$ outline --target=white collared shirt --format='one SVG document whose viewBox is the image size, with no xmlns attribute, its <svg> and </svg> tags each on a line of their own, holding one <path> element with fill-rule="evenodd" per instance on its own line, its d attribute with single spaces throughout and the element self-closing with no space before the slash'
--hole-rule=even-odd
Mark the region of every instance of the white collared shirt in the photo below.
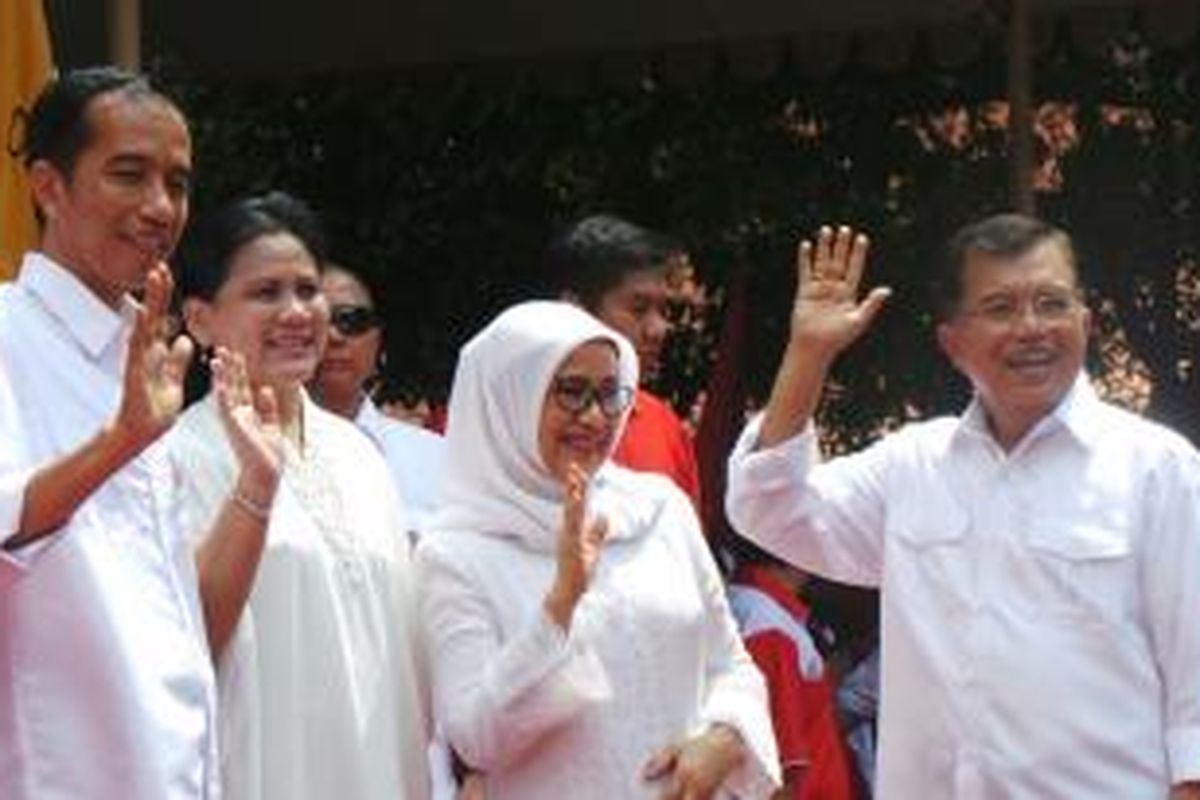
<svg viewBox="0 0 1200 800">
<path fill-rule="evenodd" d="M 438 509 L 445 472 L 446 450 L 444 438 L 420 427 L 385 416 L 369 398 L 364 398 L 354 422 L 376 445 L 383 453 L 415 530 L 419 533 L 425 530 L 429 521 Z"/>
<path fill-rule="evenodd" d="M 978 401 L 959 419 L 945 418 L 906 427 L 862 452 L 821 464 L 814 463 L 812 429 L 775 447 L 756 451 L 760 419 L 746 428 L 731 457 L 728 508 L 737 530 L 801 568 L 841 581 L 882 588 L 882 693 L 878 798 L 885 800 L 1082 799 L 1163 800 L 1170 784 L 1200 778 L 1200 457 L 1180 436 L 1099 401 L 1082 375 L 1064 401 L 1007 454 L 992 439 Z"/>
<path fill-rule="evenodd" d="M 110 800 L 171 800 L 216 797 L 214 680 L 204 638 L 193 560 L 166 451 L 156 443 L 101 486 L 59 531 L 23 549 L 0 553 L 0 796 L 7 800 Z M 17 532 L 28 478 L 39 468 L 82 445 L 113 417 L 121 394 L 121 375 L 135 308 L 130 300 L 118 314 L 103 304 L 68 271 L 39 253 L 25 256 L 18 281 L 0 292 L 0 540 Z"/>
</svg>

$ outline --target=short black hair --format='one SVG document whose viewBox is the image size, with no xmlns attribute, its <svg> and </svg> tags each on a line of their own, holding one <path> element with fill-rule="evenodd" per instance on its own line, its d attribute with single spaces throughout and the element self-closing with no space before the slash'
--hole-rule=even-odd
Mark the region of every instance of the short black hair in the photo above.
<svg viewBox="0 0 1200 800">
<path fill-rule="evenodd" d="M 609 214 L 596 214 L 580 219 L 566 228 L 552 240 L 543 257 L 543 268 L 548 288 L 555 294 L 571 294 L 586 308 L 594 310 L 605 294 L 620 285 L 628 274 L 649 270 L 666 269 L 670 257 L 681 249 L 670 237 Z"/>
<path fill-rule="evenodd" d="M 260 237 L 280 233 L 287 233 L 296 237 L 306 249 L 320 270 L 324 262 L 324 243 L 319 221 L 310 207 L 301 200 L 285 192 L 274 191 L 264 195 L 234 201 L 199 219 L 184 238 L 176 264 L 176 281 L 181 297 L 212 301 L 228 278 L 231 264 L 235 255 L 243 246 Z"/>
<path fill-rule="evenodd" d="M 26 115 L 23 137 L 16 151 L 27 168 L 39 160 L 49 161 L 63 176 L 71 177 L 80 154 L 88 147 L 93 134 L 92 126 L 87 113 L 93 101 L 102 95 L 119 93 L 132 97 L 152 99 L 177 108 L 170 99 L 155 89 L 144 75 L 110 66 L 84 68 L 67 71 L 47 83 Z"/>
<path fill-rule="evenodd" d="M 945 320 L 954 316 L 962 299 L 963 277 L 967 263 L 972 255 L 983 254 L 1005 258 L 1017 258 L 1047 241 L 1053 241 L 1059 244 L 1078 282 L 1079 278 L 1074 248 L 1069 235 L 1059 227 L 1038 218 L 1018 213 L 1003 213 L 993 215 L 960 228 L 948 240 L 932 286 L 935 308 L 939 319 Z"/>
</svg>

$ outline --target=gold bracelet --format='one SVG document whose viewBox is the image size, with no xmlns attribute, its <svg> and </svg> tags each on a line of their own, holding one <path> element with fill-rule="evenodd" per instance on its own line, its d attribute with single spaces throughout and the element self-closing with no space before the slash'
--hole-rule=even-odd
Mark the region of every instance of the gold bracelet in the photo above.
<svg viewBox="0 0 1200 800">
<path fill-rule="evenodd" d="M 251 516 L 260 521 L 264 522 L 268 520 L 270 515 L 270 506 L 255 501 L 243 494 L 236 485 L 230 497 L 236 505 L 240 507 Z"/>
</svg>

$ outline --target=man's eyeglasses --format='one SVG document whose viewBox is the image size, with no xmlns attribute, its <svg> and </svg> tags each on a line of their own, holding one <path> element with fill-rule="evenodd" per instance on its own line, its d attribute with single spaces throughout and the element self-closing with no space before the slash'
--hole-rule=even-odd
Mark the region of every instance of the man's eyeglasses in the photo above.
<svg viewBox="0 0 1200 800">
<path fill-rule="evenodd" d="M 338 305 L 331 308 L 330 313 L 330 324 L 339 333 L 344 336 L 351 337 L 359 336 L 376 327 L 380 322 L 375 310 L 369 307 L 360 305 Z"/>
<path fill-rule="evenodd" d="M 975 308 L 967 312 L 968 316 L 977 317 L 995 325 L 1009 326 L 1015 323 L 1025 313 L 1026 307 L 1030 308 L 1035 318 L 1042 323 L 1056 323 L 1068 319 L 1075 312 L 1080 302 L 1075 293 L 1067 291 L 1042 291 L 1025 300 L 1013 295 L 999 295 L 986 299 Z"/>
<path fill-rule="evenodd" d="M 635 392 L 630 387 L 607 383 L 596 385 L 581 376 L 566 376 L 555 379 L 552 385 L 551 393 L 557 405 L 563 410 L 572 414 L 583 414 L 595 403 L 607 418 L 614 419 L 620 416 L 631 404 Z"/>
</svg>

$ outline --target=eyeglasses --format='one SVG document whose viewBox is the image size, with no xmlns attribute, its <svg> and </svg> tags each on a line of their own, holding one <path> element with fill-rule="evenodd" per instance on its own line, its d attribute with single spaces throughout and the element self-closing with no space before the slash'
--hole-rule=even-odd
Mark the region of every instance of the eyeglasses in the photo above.
<svg viewBox="0 0 1200 800">
<path fill-rule="evenodd" d="M 339 305 L 331 308 L 330 313 L 330 323 L 337 332 L 344 336 L 355 337 L 363 334 L 379 325 L 380 321 L 374 309 L 360 305 Z"/>
<path fill-rule="evenodd" d="M 614 419 L 620 416 L 631 404 L 634 393 L 630 387 L 607 383 L 596 385 L 581 376 L 566 376 L 555 379 L 552 385 L 551 393 L 557 405 L 563 410 L 572 414 L 583 414 L 595 403 L 607 418 Z"/>
<path fill-rule="evenodd" d="M 998 326 L 1010 326 L 1020 319 L 1028 305 L 1037 320 L 1043 323 L 1059 323 L 1071 317 L 1079 305 L 1079 299 L 1075 293 L 1067 291 L 1044 291 L 1036 294 L 1027 301 L 1012 295 L 999 295 L 986 299 L 977 307 L 965 313 L 969 316 L 976 317 Z"/>
</svg>

